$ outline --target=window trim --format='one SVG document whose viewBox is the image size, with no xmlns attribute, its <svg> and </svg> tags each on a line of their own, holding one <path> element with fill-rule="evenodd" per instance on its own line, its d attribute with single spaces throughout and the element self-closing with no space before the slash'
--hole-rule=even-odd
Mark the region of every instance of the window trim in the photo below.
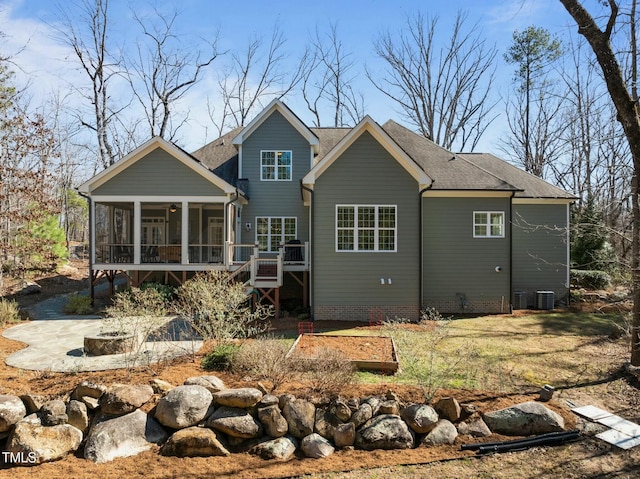
<svg viewBox="0 0 640 479">
<path fill-rule="evenodd" d="M 473 238 L 488 238 L 486 239 L 505 238 L 505 211 L 499 211 L 479 210 L 477 211 L 473 211 L 473 224 L 472 228 L 473 232 Z M 501 216 L 500 228 L 501 226 L 501 235 L 496 235 L 492 234 L 491 229 L 492 224 L 491 221 L 491 215 L 495 215 L 498 214 Z M 487 214 L 487 223 L 480 223 L 476 222 L 476 214 Z M 481 226 L 485 227 L 485 234 L 481 235 L 476 233 L 476 227 Z"/>
<path fill-rule="evenodd" d="M 292 181 L 293 175 L 293 157 L 292 150 L 260 150 L 260 181 Z M 264 167 L 265 169 L 263 154 L 265 153 L 274 153 L 274 165 L 265 165 L 268 167 L 272 167 L 274 170 L 274 178 L 264 178 Z M 282 165 L 278 164 L 278 153 L 289 153 L 289 165 Z M 288 167 L 289 174 L 289 178 L 279 178 L 279 167 L 284 167 L 284 166 Z"/>
<path fill-rule="evenodd" d="M 289 219 L 293 219 L 295 223 L 295 230 L 293 239 L 297 239 L 297 217 L 289 216 L 255 216 L 255 243 L 259 245 L 258 236 L 259 236 L 258 229 L 258 220 L 263 219 L 268 219 L 268 233 L 266 234 L 268 247 L 270 248 L 272 243 L 271 242 L 272 234 L 270 229 L 271 227 L 271 222 L 273 219 L 277 219 L 281 220 L 282 231 L 280 239 L 278 245 L 285 244 L 287 240 L 285 240 L 286 236 L 291 236 L 285 234 L 285 220 Z M 274 250 L 269 249 L 259 251 L 267 253 L 278 253 L 280 248 L 274 251 Z"/>
<path fill-rule="evenodd" d="M 389 204 L 335 204 L 335 251 L 338 253 L 393 253 L 397 252 L 398 246 L 398 206 Z M 365 228 L 363 227 L 359 228 L 357 224 L 359 208 L 375 208 L 375 223 L 373 228 Z M 374 249 L 359 249 L 358 244 L 359 237 L 358 230 L 372 230 L 374 231 Z M 353 208 L 354 220 L 354 227 L 338 227 L 339 208 Z M 381 208 L 393 208 L 394 214 L 394 225 L 392 228 L 388 227 L 380 227 L 379 223 L 380 219 L 379 212 Z M 353 231 L 353 243 L 354 249 L 339 249 L 339 230 L 349 230 Z M 380 249 L 380 231 L 393 231 L 393 249 Z"/>
</svg>

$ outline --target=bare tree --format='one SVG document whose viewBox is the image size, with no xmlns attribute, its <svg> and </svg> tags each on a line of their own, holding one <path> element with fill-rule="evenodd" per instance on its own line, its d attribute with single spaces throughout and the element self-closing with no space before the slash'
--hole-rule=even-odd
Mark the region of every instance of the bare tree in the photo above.
<svg viewBox="0 0 640 479">
<path fill-rule="evenodd" d="M 113 143 L 110 127 L 115 118 L 126 106 L 116 106 L 109 93 L 113 80 L 121 74 L 119 60 L 113 56 L 109 43 L 109 0 L 82 0 L 78 2 L 72 2 L 59 7 L 62 24 L 57 30 L 59 38 L 73 49 L 82 69 L 90 81 L 90 87 L 86 89 L 77 88 L 92 107 L 91 119 L 86 118 L 84 114 L 78 113 L 78 119 L 82 125 L 95 133 L 97 139 L 99 160 L 103 169 L 112 164 L 118 158 L 118 153 Z"/>
<path fill-rule="evenodd" d="M 359 122 L 365 115 L 364 95 L 354 90 L 352 84 L 357 76 L 354 70 L 356 63 L 351 52 L 346 51 L 339 37 L 336 24 L 331 24 L 327 33 L 323 35 L 316 29 L 315 33 L 311 38 L 311 52 L 308 56 L 308 62 L 303 70 L 302 83 L 302 94 L 309 110 L 314 115 L 314 125 L 320 128 L 324 106 L 332 115 L 332 127 L 352 126 Z"/>
<path fill-rule="evenodd" d="M 578 33 L 584 37 L 591 47 L 602 72 L 612 102 L 615 106 L 618 120 L 621 124 L 628 142 L 633 161 L 633 175 L 631 181 L 632 225 L 632 260 L 631 269 L 633 285 L 633 298 L 634 302 L 631 329 L 631 365 L 640 367 L 640 202 L 640 117 L 638 113 L 638 99 L 634 86 L 629 86 L 625 81 L 620 64 L 612 46 L 611 39 L 619 17 L 619 6 L 615 0 L 607 0 L 609 11 L 605 25 L 602 29 L 578 0 L 559 0 L 578 26 Z M 636 56 L 638 52 L 635 43 L 632 43 L 631 55 Z"/>
<path fill-rule="evenodd" d="M 143 108 L 151 135 L 173 140 L 178 130 L 187 121 L 186 117 L 175 123 L 175 106 L 201 78 L 203 72 L 218 56 L 217 45 L 217 37 L 209 43 L 210 53 L 203 55 L 201 51 L 181 42 L 181 38 L 176 31 L 176 21 L 180 13 L 174 10 L 171 14 L 165 15 L 156 9 L 154 18 L 142 18 L 134 12 L 134 17 L 141 28 L 146 40 L 138 43 L 137 57 L 131 61 L 128 76 L 135 96 Z"/>
<path fill-rule="evenodd" d="M 222 101 L 221 107 L 217 107 L 209 102 L 209 115 L 220 134 L 229 129 L 245 125 L 255 110 L 263 107 L 265 102 L 276 98 L 281 99 L 293 90 L 301 80 L 302 74 L 302 67 L 306 62 L 306 58 L 302 59 L 296 68 L 292 69 L 283 65 L 289 56 L 284 49 L 286 41 L 280 29 L 276 26 L 272 32 L 270 40 L 266 44 L 263 37 L 257 37 L 251 40 L 244 51 L 231 53 L 231 64 L 218 80 Z"/>
<path fill-rule="evenodd" d="M 380 81 L 369 71 L 367 75 L 377 89 L 396 102 L 408 121 L 414 125 L 419 133 L 448 149 L 474 149 L 487 127 L 496 118 L 490 114 L 496 104 L 489 96 L 495 75 L 496 48 L 487 46 L 476 24 L 466 29 L 467 14 L 458 12 L 448 42 L 440 48 L 437 44 L 436 30 L 438 25 L 438 18 L 434 17 L 427 21 L 420 14 L 407 19 L 407 28 L 396 38 L 390 33 L 383 34 L 375 43 L 376 54 L 387 63 L 386 76 Z"/>
</svg>

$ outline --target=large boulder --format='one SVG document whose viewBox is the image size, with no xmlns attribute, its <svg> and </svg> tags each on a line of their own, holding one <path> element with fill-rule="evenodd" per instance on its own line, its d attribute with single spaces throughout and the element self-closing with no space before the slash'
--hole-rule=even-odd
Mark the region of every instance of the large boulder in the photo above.
<svg viewBox="0 0 640 479">
<path fill-rule="evenodd" d="M 213 400 L 216 405 L 240 408 L 249 408 L 255 406 L 263 398 L 263 393 L 259 390 L 255 388 L 240 388 L 236 389 L 226 389 L 213 393 Z"/>
<path fill-rule="evenodd" d="M 8 431 L 19 421 L 26 416 L 26 408 L 23 402 L 19 397 L 11 395 L 4 395 L 0 395 L 0 433 Z"/>
<path fill-rule="evenodd" d="M 93 424 L 88 435 L 84 452 L 85 458 L 97 463 L 104 463 L 119 457 L 133 456 L 150 449 L 152 445 L 162 443 L 168 438 L 168 434 L 157 421 L 138 409 L 129 414 L 109 419 L 105 417 L 100 418 Z"/>
<path fill-rule="evenodd" d="M 17 423 L 7 441 L 6 450 L 26 460 L 26 465 L 33 465 L 60 459 L 77 450 L 81 443 L 83 438 L 82 432 L 73 426 L 66 424 L 61 424 L 49 427 L 43 426 L 36 420 L 24 420 Z"/>
<path fill-rule="evenodd" d="M 186 385 L 198 385 L 204 387 L 209 390 L 212 394 L 223 390 L 227 389 L 224 383 L 221 379 L 216 376 L 212 375 L 207 375 L 203 376 L 190 377 L 183 383 Z"/>
<path fill-rule="evenodd" d="M 334 453 L 335 449 L 328 440 L 316 433 L 313 433 L 302 439 L 300 446 L 306 457 L 313 458 L 320 458 L 327 457 Z"/>
<path fill-rule="evenodd" d="M 341 448 L 346 447 L 353 446 L 355 439 L 356 429 L 354 423 L 350 422 L 339 425 L 335 429 L 333 440 L 336 447 Z"/>
<path fill-rule="evenodd" d="M 133 384 L 135 385 L 121 384 L 115 384 L 108 389 L 100 398 L 100 409 L 104 414 L 115 415 L 127 414 L 139 408 L 151 399 L 154 393 L 153 388 L 149 385 Z"/>
<path fill-rule="evenodd" d="M 71 394 L 71 399 L 77 400 L 82 402 L 86 405 L 88 409 L 93 410 L 97 409 L 99 406 L 99 398 L 107 391 L 107 387 L 103 385 L 90 382 L 91 381 L 83 381 L 77 386 Z"/>
<path fill-rule="evenodd" d="M 438 412 L 439 416 L 452 422 L 456 422 L 460 420 L 462 411 L 462 409 L 460 405 L 456 399 L 452 397 L 441 398 L 434 406 L 434 409 Z"/>
<path fill-rule="evenodd" d="M 194 385 L 185 385 L 176 387 L 167 393 L 158 403 L 156 408 L 155 417 L 161 424 L 174 429 L 180 429 L 196 425 L 205 419 L 211 410 L 212 398 L 211 392 L 202 386 Z"/>
<path fill-rule="evenodd" d="M 469 435 L 475 437 L 485 437 L 491 435 L 491 431 L 486 424 L 482 419 L 480 415 L 476 413 L 471 416 L 463 422 L 458 423 L 457 428 L 459 434 L 464 435 Z"/>
<path fill-rule="evenodd" d="M 297 448 L 297 443 L 296 439 L 290 436 L 286 436 L 259 443 L 250 450 L 251 453 L 258 455 L 264 459 L 274 459 L 282 461 L 287 461 L 293 457 Z"/>
<path fill-rule="evenodd" d="M 351 416 L 351 422 L 354 423 L 355 427 L 358 428 L 364 424 L 368 421 L 373 417 L 373 413 L 372 406 L 367 403 L 362 403 L 359 407 Z"/>
<path fill-rule="evenodd" d="M 206 425 L 211 428 L 224 433 L 232 437 L 243 439 L 248 439 L 260 437 L 263 434 L 262 425 L 251 416 L 245 409 L 222 406 L 216 410 L 207 420 Z"/>
<path fill-rule="evenodd" d="M 315 416 L 315 408 L 314 404 L 303 399 L 289 398 L 284 403 L 282 413 L 288 424 L 289 434 L 296 438 L 301 439 L 314 432 Z"/>
<path fill-rule="evenodd" d="M 176 431 L 161 448 L 160 453 L 165 456 L 192 457 L 227 456 L 230 453 L 218 439 L 215 432 L 209 428 L 197 427 L 190 427 Z"/>
<path fill-rule="evenodd" d="M 400 415 L 403 419 L 413 431 L 420 434 L 424 434 L 430 432 L 436 425 L 439 418 L 435 409 L 428 405 L 424 404 L 413 404 L 403 409 Z"/>
<path fill-rule="evenodd" d="M 266 434 L 271 437 L 276 438 L 286 435 L 288 431 L 288 424 L 277 405 L 272 405 L 265 407 L 258 408 L 258 417 L 264 428 Z"/>
<path fill-rule="evenodd" d="M 534 402 L 526 402 L 504 409 L 484 414 L 483 419 L 492 432 L 507 435 L 525 436 L 560 431 L 564 430 L 564 421 L 562 417 L 542 404 Z"/>
<path fill-rule="evenodd" d="M 448 419 L 440 419 L 432 430 L 426 435 L 422 441 L 422 445 L 433 446 L 448 444 L 454 444 L 455 441 L 458 434 L 456 427 Z"/>
<path fill-rule="evenodd" d="M 384 449 L 388 450 L 397 449 L 408 449 L 413 448 L 415 441 L 415 435 L 408 426 L 399 416 L 391 415 L 381 415 L 373 418 L 362 426 L 362 428 L 356 433 L 355 444 L 355 448 L 366 450 Z"/>
<path fill-rule="evenodd" d="M 314 430 L 326 439 L 333 439 L 336 427 L 343 423 L 334 413 L 335 409 L 331 407 L 329 408 L 316 408 L 315 423 Z"/>
</svg>

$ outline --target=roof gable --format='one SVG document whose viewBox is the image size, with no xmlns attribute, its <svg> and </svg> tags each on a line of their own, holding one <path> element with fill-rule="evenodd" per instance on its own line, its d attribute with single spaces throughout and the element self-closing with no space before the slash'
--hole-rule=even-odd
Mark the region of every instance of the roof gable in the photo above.
<svg viewBox="0 0 640 479">
<path fill-rule="evenodd" d="M 268 118 L 273 112 L 278 111 L 309 143 L 313 148 L 315 153 L 318 153 L 319 143 L 318 137 L 308 128 L 304 122 L 287 107 L 284 103 L 277 99 L 275 99 L 252 120 L 233 140 L 233 145 L 240 145 Z"/>
<path fill-rule="evenodd" d="M 417 182 L 420 189 L 428 187 L 433 181 L 425 172 L 371 117 L 367 115 L 328 152 L 305 176 L 302 181 L 303 184 L 311 186 L 315 184 L 317 178 L 325 172 L 364 132 L 370 133 L 375 139 Z"/>
<path fill-rule="evenodd" d="M 124 157 L 90 179 L 78 187 L 78 190 L 83 193 L 90 194 L 99 187 L 118 175 L 137 162 L 142 159 L 155 150 L 159 148 L 163 150 L 176 160 L 180 162 L 228 194 L 236 193 L 236 188 L 221 178 L 216 175 L 203 165 L 196 159 L 178 147 L 160 137 L 154 137 Z"/>
</svg>

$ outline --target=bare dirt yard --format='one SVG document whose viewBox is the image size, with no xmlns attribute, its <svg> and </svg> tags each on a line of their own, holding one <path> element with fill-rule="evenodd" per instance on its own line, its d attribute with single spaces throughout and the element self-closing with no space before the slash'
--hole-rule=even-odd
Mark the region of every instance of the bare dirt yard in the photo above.
<svg viewBox="0 0 640 479">
<path fill-rule="evenodd" d="M 435 398 L 453 396 L 461 402 L 474 404 L 481 411 L 495 410 L 516 403 L 537 399 L 540 385 L 553 384 L 557 390 L 555 397 L 548 405 L 564 417 L 568 428 L 581 426 L 568 405 L 595 405 L 640 424 L 640 384 L 635 376 L 628 374 L 623 366 L 628 356 L 625 336 L 609 317 L 596 312 L 602 305 L 589 305 L 584 311 L 536 314 L 531 313 L 453 320 L 445 347 L 454 355 L 464 347 L 476 351 L 465 364 L 458 364 Z M 299 457 L 285 463 L 264 460 L 247 454 L 235 454 L 229 457 L 193 458 L 170 458 L 159 455 L 157 450 L 99 465 L 73 455 L 59 461 L 30 468 L 0 469 L 0 477 L 40 479 L 101 477 L 106 478 L 261 478 L 304 477 L 312 479 L 451 477 L 457 478 L 636 478 L 640 476 L 640 447 L 624 451 L 602 442 L 590 432 L 577 442 L 558 447 L 540 447 L 518 452 L 483 456 L 459 448 L 471 439 L 459 437 L 455 446 L 424 448 L 399 451 L 338 451 L 330 457 L 316 460 Z M 155 377 L 179 386 L 188 377 L 211 373 L 202 369 L 201 360 L 207 350 L 207 346 L 194 355 L 140 369 L 70 374 L 20 370 L 0 363 L 0 394 L 20 394 L 29 392 L 54 398 L 66 395 L 82 380 L 104 383 L 147 383 Z M 339 392 L 342 397 L 347 398 L 395 392 L 403 402 L 424 402 L 422 390 L 401 375 L 358 373 L 356 382 Z M 37 280 L 44 288 L 40 295 L 16 297 L 24 311 L 48 296 L 87 288 L 86 270 L 78 264 L 68 275 L 52 275 Z M 356 325 L 334 322 L 329 324 L 317 323 L 314 328 L 337 334 L 376 335 L 385 334 L 381 326 Z M 290 392 L 301 397 L 312 397 L 309 385 L 302 382 L 288 382 L 279 387 L 274 393 Z M 295 320 L 273 322 L 276 332 L 292 339 L 297 336 Z M 0 337 L 0 359 L 22 348 L 23 344 Z M 216 373 L 230 388 L 256 385 L 227 373 Z M 504 439 L 493 435 L 486 440 Z"/>
</svg>

